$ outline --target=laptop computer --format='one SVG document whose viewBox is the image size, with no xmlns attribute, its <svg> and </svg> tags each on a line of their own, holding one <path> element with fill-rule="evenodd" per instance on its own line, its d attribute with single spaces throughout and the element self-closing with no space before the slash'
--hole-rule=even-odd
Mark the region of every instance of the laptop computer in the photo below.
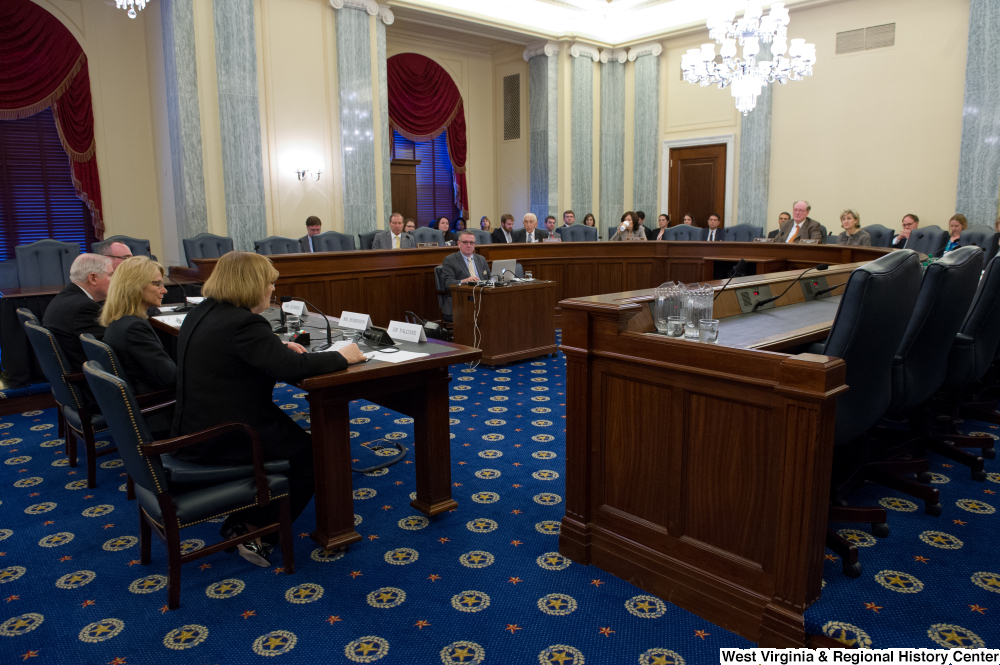
<svg viewBox="0 0 1000 665">
<path fill-rule="evenodd" d="M 501 280 L 505 270 L 506 270 L 506 281 L 515 276 L 516 260 L 514 259 L 507 260 L 496 260 L 492 263 L 491 270 L 491 276 L 496 277 L 499 282 Z"/>
</svg>

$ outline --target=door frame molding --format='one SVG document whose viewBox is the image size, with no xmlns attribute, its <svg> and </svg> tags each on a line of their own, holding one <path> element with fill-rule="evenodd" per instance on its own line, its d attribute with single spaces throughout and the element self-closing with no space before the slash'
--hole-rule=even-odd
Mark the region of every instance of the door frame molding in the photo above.
<svg viewBox="0 0 1000 665">
<path fill-rule="evenodd" d="M 670 180 L 669 157 L 670 149 L 720 144 L 726 144 L 726 179 L 725 192 L 724 219 L 727 226 L 731 223 L 733 207 L 733 185 L 735 156 L 734 152 L 735 144 L 735 134 L 725 134 L 684 139 L 666 140 L 662 141 L 661 170 L 661 200 L 665 206 L 669 199 L 669 184 Z"/>
</svg>

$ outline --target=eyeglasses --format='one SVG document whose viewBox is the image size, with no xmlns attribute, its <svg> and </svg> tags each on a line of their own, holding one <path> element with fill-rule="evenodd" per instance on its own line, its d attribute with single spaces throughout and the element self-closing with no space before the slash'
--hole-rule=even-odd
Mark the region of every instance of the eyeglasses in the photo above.
<svg viewBox="0 0 1000 665">
<path fill-rule="evenodd" d="M 106 255 L 108 258 L 115 259 L 125 260 L 126 259 L 134 257 L 130 254 L 131 255 Z"/>
<path fill-rule="evenodd" d="M 459 244 L 466 245 L 475 245 L 475 241 L 459 241 Z"/>
<path fill-rule="evenodd" d="M 155 281 L 151 281 L 150 284 L 158 288 L 162 288 L 163 286 L 163 281 L 161 280 L 157 280 Z"/>
</svg>

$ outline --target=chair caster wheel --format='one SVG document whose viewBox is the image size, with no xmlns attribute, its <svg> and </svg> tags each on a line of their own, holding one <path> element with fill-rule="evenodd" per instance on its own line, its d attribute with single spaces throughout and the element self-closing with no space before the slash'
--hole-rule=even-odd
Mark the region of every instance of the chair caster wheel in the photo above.
<svg viewBox="0 0 1000 665">
<path fill-rule="evenodd" d="M 842 570 L 844 575 L 852 579 L 860 577 L 863 568 L 861 562 L 857 562 L 853 564 L 843 563 Z"/>
<path fill-rule="evenodd" d="M 996 459 L 996 450 L 993 448 L 986 448 L 982 450 L 982 456 L 987 459 Z"/>
<path fill-rule="evenodd" d="M 890 533 L 890 529 L 888 524 L 884 523 L 873 523 L 871 526 L 871 530 L 873 535 L 879 538 L 886 538 Z"/>
<path fill-rule="evenodd" d="M 980 482 L 985 481 L 987 475 L 984 470 L 980 470 L 972 472 L 971 476 L 973 480 Z"/>
<path fill-rule="evenodd" d="M 923 484 L 930 484 L 932 479 L 931 472 L 923 472 L 917 473 L 916 478 L 917 481 Z"/>
<path fill-rule="evenodd" d="M 925 513 L 929 515 L 937 517 L 941 514 L 942 510 L 940 503 L 934 504 L 929 504 L 925 506 Z"/>
</svg>

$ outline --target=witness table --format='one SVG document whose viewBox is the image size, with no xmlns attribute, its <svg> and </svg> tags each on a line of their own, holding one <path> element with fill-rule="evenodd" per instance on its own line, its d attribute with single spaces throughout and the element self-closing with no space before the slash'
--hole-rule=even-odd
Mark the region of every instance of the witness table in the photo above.
<svg viewBox="0 0 1000 665">
<path fill-rule="evenodd" d="M 316 529 L 310 536 L 320 546 L 328 549 L 342 547 L 361 540 L 354 527 L 353 482 L 351 467 L 349 402 L 363 398 L 414 419 L 414 438 L 411 451 L 415 460 L 416 498 L 410 505 L 430 517 L 458 506 L 451 496 L 450 456 L 449 365 L 480 360 L 481 352 L 475 348 L 433 340 L 424 343 L 400 343 L 399 349 L 430 355 L 399 363 L 372 361 L 351 365 L 344 371 L 308 378 L 294 385 L 308 392 L 313 445 L 315 483 Z M 177 334 L 180 330 L 154 317 L 151 321 L 156 328 Z M 325 335 L 313 330 L 315 340 L 325 340 Z"/>
<path fill-rule="evenodd" d="M 556 282 L 535 280 L 530 282 L 514 283 L 508 286 L 487 287 L 467 285 L 452 285 L 454 338 L 457 343 L 482 349 L 482 363 L 490 366 L 518 361 L 556 352 L 555 329 Z"/>
</svg>

